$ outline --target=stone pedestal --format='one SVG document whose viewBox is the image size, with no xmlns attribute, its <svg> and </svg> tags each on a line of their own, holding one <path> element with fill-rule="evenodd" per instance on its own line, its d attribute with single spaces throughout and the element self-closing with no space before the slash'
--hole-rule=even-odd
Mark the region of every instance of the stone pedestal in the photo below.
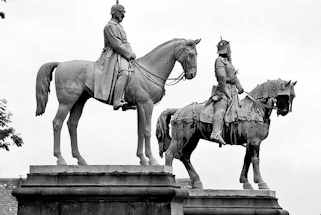
<svg viewBox="0 0 321 215">
<path fill-rule="evenodd" d="M 266 190 L 198 190 L 188 189 L 189 195 L 188 199 L 184 202 L 184 215 L 288 215 L 289 213 L 281 208 L 278 202 L 274 191 Z"/>
<path fill-rule="evenodd" d="M 183 215 L 183 201 L 188 195 L 186 190 L 182 190 L 175 184 L 175 180 L 171 168 L 160 166 L 149 166 L 145 167 L 139 166 L 31 166 L 27 178 L 18 189 L 13 192 L 18 201 L 18 215 L 152 215 Z"/>
</svg>

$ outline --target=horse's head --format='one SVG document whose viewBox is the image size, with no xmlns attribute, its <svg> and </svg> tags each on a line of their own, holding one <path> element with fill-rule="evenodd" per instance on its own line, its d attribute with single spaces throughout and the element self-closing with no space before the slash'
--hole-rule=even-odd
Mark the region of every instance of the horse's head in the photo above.
<svg viewBox="0 0 321 215">
<path fill-rule="evenodd" d="M 277 111 L 277 115 L 281 115 L 284 116 L 288 114 L 288 113 L 292 111 L 292 106 L 293 100 L 295 96 L 294 87 L 295 86 L 297 82 L 288 81 L 280 80 L 282 79 L 279 79 L 275 80 L 269 80 L 264 83 L 259 85 L 254 89 L 250 92 L 250 95 L 256 99 L 266 101 L 268 105 L 272 107 L 276 107 Z"/>
<path fill-rule="evenodd" d="M 295 96 L 294 87 L 296 85 L 297 81 L 293 82 L 291 81 L 289 81 L 284 84 L 283 85 L 278 92 L 276 98 L 277 115 L 281 115 L 284 116 L 288 114 L 288 113 L 292 111 L 292 106 L 293 100 Z"/>
<path fill-rule="evenodd" d="M 196 76 L 197 70 L 197 56 L 196 45 L 200 42 L 201 38 L 196 40 L 189 40 L 185 41 L 175 49 L 175 56 L 176 60 L 180 62 L 182 66 L 184 71 L 184 75 L 186 79 L 192 79 Z"/>
</svg>

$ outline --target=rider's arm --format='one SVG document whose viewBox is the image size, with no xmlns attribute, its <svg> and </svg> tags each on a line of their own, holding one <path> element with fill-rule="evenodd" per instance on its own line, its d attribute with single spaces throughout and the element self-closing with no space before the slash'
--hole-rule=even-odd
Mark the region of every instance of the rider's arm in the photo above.
<svg viewBox="0 0 321 215">
<path fill-rule="evenodd" d="M 238 78 L 237 77 L 236 75 L 235 77 L 235 85 L 237 89 L 239 94 L 241 94 L 245 91 L 244 90 Z"/>
<path fill-rule="evenodd" d="M 121 39 L 117 36 L 117 32 L 118 30 L 116 26 L 114 25 L 107 25 L 104 30 L 109 42 L 110 42 L 111 47 L 119 54 L 121 55 L 128 60 L 130 60 L 133 58 L 134 54 L 131 49 L 129 45 L 125 43 L 123 43 Z"/>
</svg>

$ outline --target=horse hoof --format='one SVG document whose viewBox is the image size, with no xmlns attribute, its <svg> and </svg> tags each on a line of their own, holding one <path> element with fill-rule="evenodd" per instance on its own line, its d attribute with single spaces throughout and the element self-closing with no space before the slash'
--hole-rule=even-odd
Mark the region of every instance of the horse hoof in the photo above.
<svg viewBox="0 0 321 215">
<path fill-rule="evenodd" d="M 252 186 L 249 182 L 245 182 L 247 183 L 243 183 L 243 189 L 246 190 L 254 190 Z"/>
<path fill-rule="evenodd" d="M 84 166 L 88 165 L 86 161 L 82 158 L 80 159 L 78 159 L 78 165 L 80 166 Z"/>
<path fill-rule="evenodd" d="M 259 189 L 263 189 L 268 190 L 269 189 L 268 185 L 264 182 L 260 182 L 262 183 L 258 183 L 258 187 Z"/>
<path fill-rule="evenodd" d="M 198 182 L 192 182 L 192 188 L 195 189 L 203 189 L 203 186 L 201 181 L 196 181 Z"/>
<path fill-rule="evenodd" d="M 57 164 L 58 166 L 67 165 L 66 161 L 62 158 L 58 158 L 60 159 L 57 159 Z"/>
<path fill-rule="evenodd" d="M 154 159 L 150 159 L 149 161 L 149 165 L 155 166 L 153 165 L 159 165 L 159 164 L 156 159 L 152 158 Z"/>
<path fill-rule="evenodd" d="M 149 164 L 148 160 L 144 159 L 141 159 L 140 161 L 140 165 L 143 166 L 148 166 Z"/>
</svg>

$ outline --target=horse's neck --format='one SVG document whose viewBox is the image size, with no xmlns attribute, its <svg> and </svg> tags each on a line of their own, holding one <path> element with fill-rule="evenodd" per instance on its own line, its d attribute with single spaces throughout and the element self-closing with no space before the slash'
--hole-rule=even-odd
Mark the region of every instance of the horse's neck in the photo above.
<svg viewBox="0 0 321 215">
<path fill-rule="evenodd" d="M 270 122 L 270 117 L 272 113 L 272 110 L 274 109 L 267 108 L 263 108 L 265 109 L 264 112 L 264 117 L 263 117 L 265 124 L 266 122 L 269 126 Z M 265 104 L 269 105 L 268 102 L 268 98 L 266 103 L 265 101 Z"/>
<path fill-rule="evenodd" d="M 138 58 L 138 62 L 151 72 L 156 75 L 156 76 L 161 77 L 165 80 L 167 80 L 175 64 L 175 48 L 178 44 L 179 43 L 174 41 L 162 46 L 158 47 L 146 55 L 139 59 Z"/>
<path fill-rule="evenodd" d="M 259 110 L 259 114 L 263 119 L 264 123 L 268 123 L 270 122 L 270 118 L 272 111 L 272 109 L 269 109 L 263 106 L 258 104 L 248 97 L 245 97 L 242 101 L 245 107 L 251 106 L 252 111 L 254 109 L 255 109 Z M 268 105 L 267 103 L 268 99 L 265 100 L 267 101 L 261 101 L 263 105 Z"/>
</svg>

